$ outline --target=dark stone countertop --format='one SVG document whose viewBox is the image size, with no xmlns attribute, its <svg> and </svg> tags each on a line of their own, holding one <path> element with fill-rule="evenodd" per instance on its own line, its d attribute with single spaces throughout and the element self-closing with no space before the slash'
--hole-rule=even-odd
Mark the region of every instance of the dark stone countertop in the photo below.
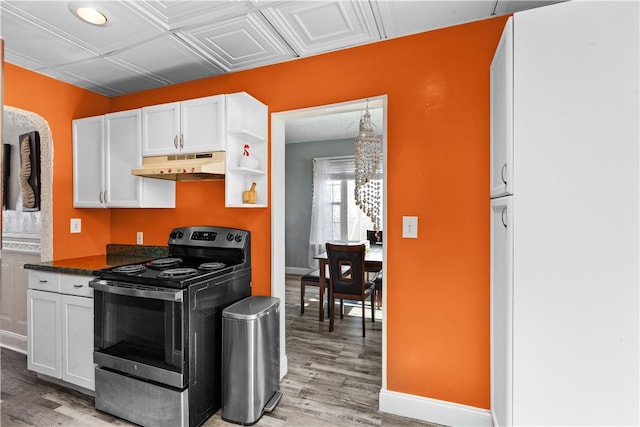
<svg viewBox="0 0 640 427">
<path fill-rule="evenodd" d="M 94 271 L 115 266 L 136 263 L 141 263 L 152 259 L 166 257 L 168 254 L 168 247 L 156 246 L 132 245 L 108 244 L 106 250 L 106 254 L 51 261 L 32 264 L 25 264 L 23 268 L 28 269 L 46 271 L 57 273 L 81 275 L 93 275 Z"/>
</svg>

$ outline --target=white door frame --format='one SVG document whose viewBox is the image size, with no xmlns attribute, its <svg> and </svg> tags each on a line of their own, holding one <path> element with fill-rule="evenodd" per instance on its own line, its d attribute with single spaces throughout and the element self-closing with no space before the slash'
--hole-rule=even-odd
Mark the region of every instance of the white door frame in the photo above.
<svg viewBox="0 0 640 427">
<path fill-rule="evenodd" d="M 383 158 L 387 159 L 387 95 L 380 95 L 374 97 L 333 104 L 279 112 L 271 114 L 271 208 L 272 212 L 271 229 L 271 295 L 281 300 L 280 321 L 280 369 L 281 379 L 286 374 L 288 369 L 286 352 L 285 317 L 285 195 L 285 125 L 287 121 L 294 120 L 333 113 L 363 110 L 368 104 L 370 108 L 383 108 L 382 138 Z M 386 316 L 383 316 L 382 345 L 382 390 L 386 390 L 386 333 L 387 329 Z M 386 160 L 383 164 L 383 230 L 387 228 L 387 197 Z M 382 309 L 386 309 L 386 292 L 383 292 Z M 386 259 L 386 240 L 383 240 L 383 259 Z M 386 282 L 387 269 L 383 269 L 384 273 L 383 281 Z"/>
</svg>

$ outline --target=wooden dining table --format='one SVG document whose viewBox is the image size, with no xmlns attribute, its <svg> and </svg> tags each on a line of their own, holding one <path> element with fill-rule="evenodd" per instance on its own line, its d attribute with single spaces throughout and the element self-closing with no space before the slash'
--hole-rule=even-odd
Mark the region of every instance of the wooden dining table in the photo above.
<svg viewBox="0 0 640 427">
<path fill-rule="evenodd" d="M 377 272 L 383 269 L 383 254 L 382 245 L 374 244 L 365 253 L 365 272 Z M 326 279 L 325 272 L 327 270 L 328 262 L 328 254 L 324 252 L 315 256 L 314 259 L 317 259 L 319 263 L 319 284 L 325 283 Z M 324 322 L 324 286 L 319 286 L 319 320 Z"/>
</svg>

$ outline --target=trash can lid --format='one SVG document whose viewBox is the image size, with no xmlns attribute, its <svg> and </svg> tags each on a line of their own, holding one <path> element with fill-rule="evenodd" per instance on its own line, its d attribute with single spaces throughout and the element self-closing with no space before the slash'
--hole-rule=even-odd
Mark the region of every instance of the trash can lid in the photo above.
<svg viewBox="0 0 640 427">
<path fill-rule="evenodd" d="M 257 296 L 250 296 L 225 308 L 222 314 L 224 318 L 228 318 L 246 320 L 250 320 L 260 318 L 264 316 L 274 308 L 278 307 L 280 303 L 279 299 L 275 297 Z"/>
</svg>

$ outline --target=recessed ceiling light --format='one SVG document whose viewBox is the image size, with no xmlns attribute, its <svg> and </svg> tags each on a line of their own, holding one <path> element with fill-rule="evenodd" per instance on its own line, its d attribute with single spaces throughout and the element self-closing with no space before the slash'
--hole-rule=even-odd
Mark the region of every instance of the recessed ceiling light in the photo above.
<svg viewBox="0 0 640 427">
<path fill-rule="evenodd" d="M 105 25 L 107 21 L 107 17 L 103 13 L 92 7 L 82 6 L 77 8 L 75 12 L 78 17 L 83 20 L 89 23 L 96 25 Z"/>
</svg>

